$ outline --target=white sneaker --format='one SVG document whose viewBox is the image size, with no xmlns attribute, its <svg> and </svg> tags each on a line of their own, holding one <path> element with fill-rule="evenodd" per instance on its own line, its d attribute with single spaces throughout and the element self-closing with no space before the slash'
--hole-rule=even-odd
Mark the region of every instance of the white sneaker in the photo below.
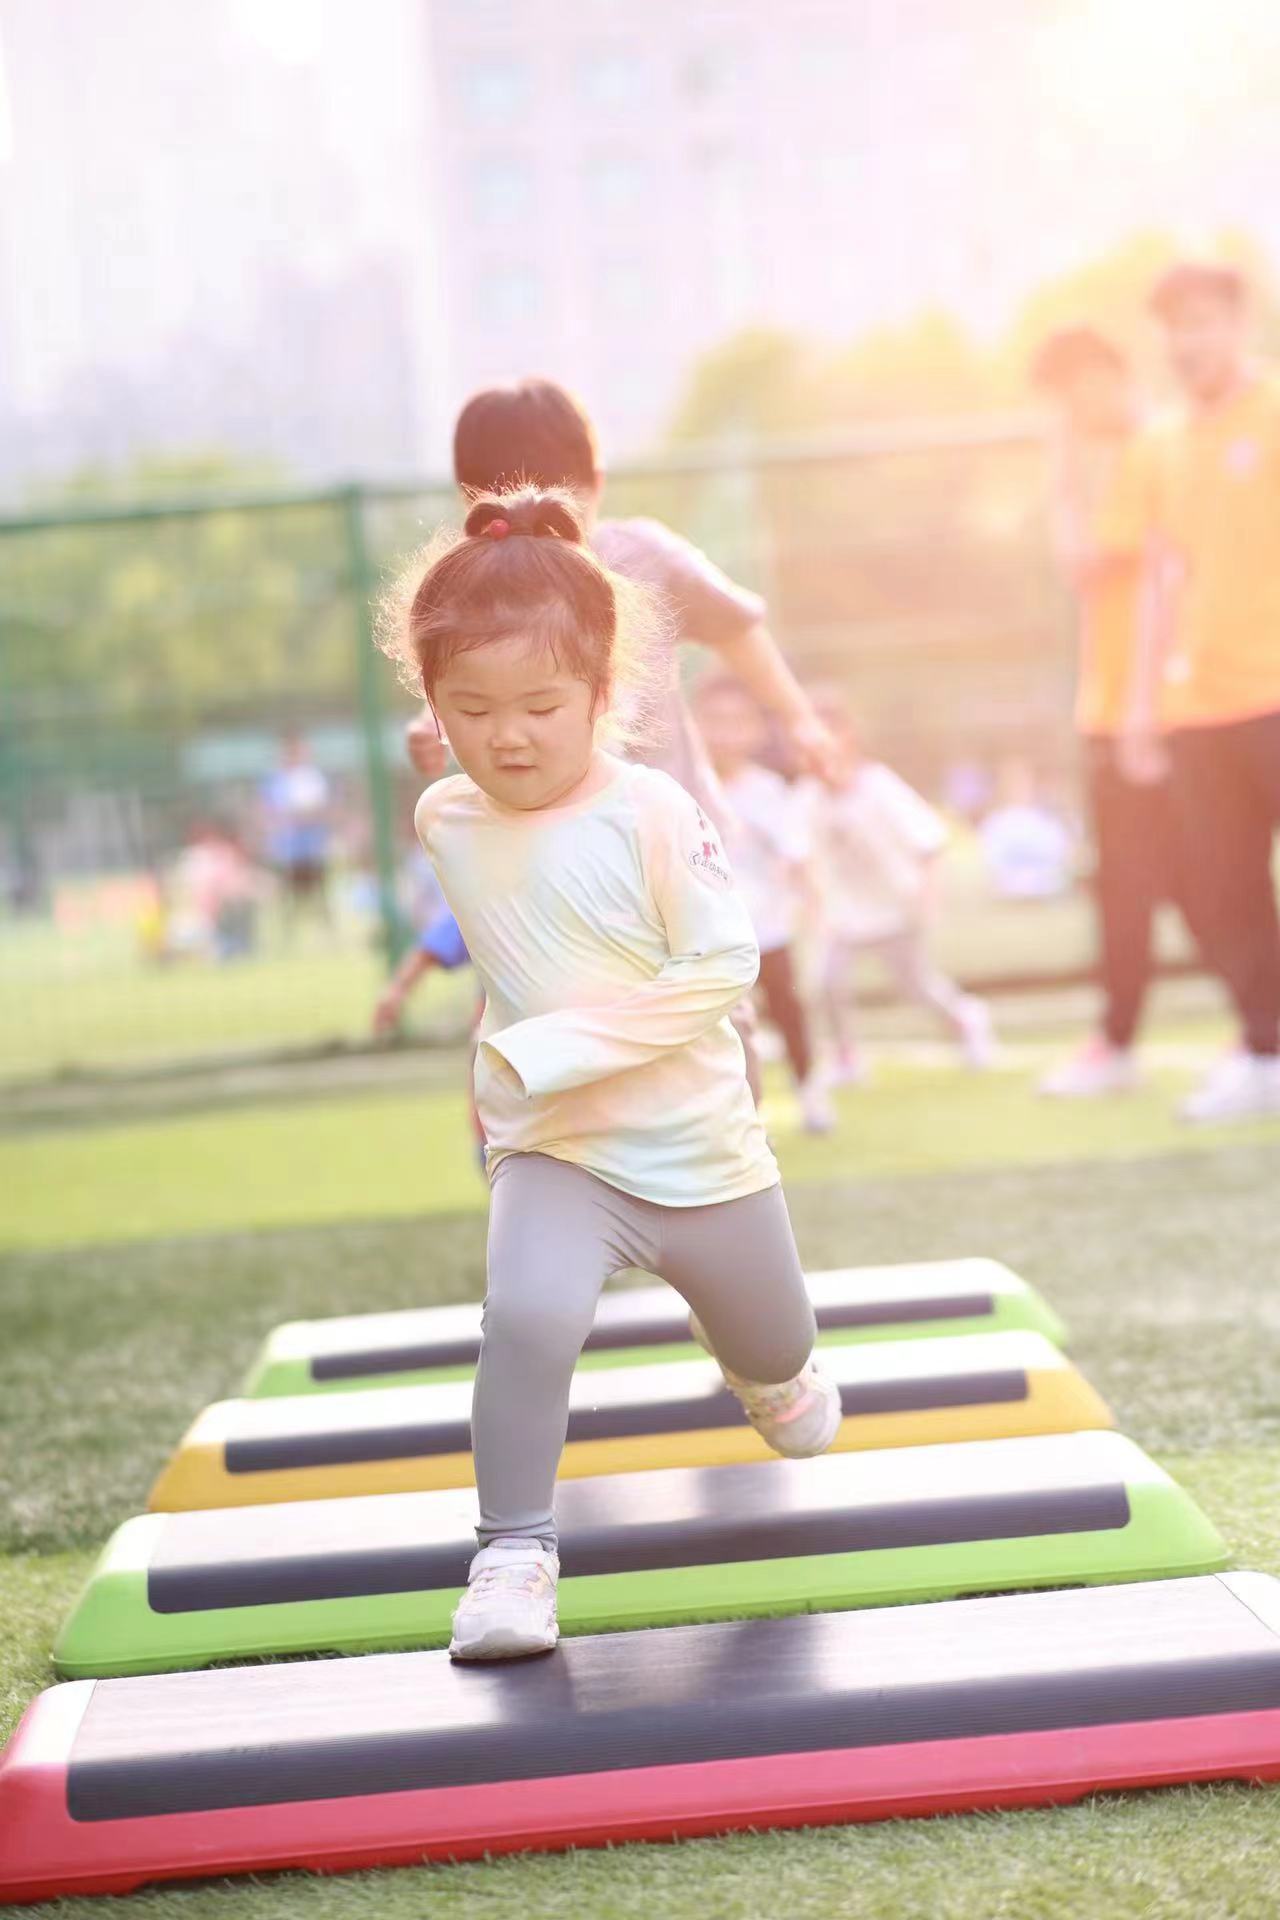
<svg viewBox="0 0 1280 1920">
<path fill-rule="evenodd" d="M 468 1585 L 454 1613 L 450 1655 L 458 1661 L 509 1659 L 552 1650 L 558 1642 L 556 1599 L 559 1563 L 557 1554 L 532 1540 L 503 1536 L 478 1552 L 471 1562 Z"/>
<path fill-rule="evenodd" d="M 1194 1123 L 1228 1122 L 1280 1115 L 1280 1058 L 1241 1051 L 1227 1056 L 1213 1067 L 1199 1088 L 1182 1103 L 1179 1112 L 1184 1120 Z"/>
<path fill-rule="evenodd" d="M 831 1088 L 854 1087 L 866 1084 L 870 1077 L 867 1065 L 859 1053 L 850 1050 L 841 1052 L 827 1070 L 825 1075 L 826 1085 Z"/>
<path fill-rule="evenodd" d="M 1039 1083 L 1039 1093 L 1048 1097 L 1075 1099 L 1099 1098 L 1133 1091 L 1139 1083 L 1138 1070 L 1130 1050 L 1112 1046 L 1103 1036 L 1099 1035 L 1089 1040 L 1077 1053 L 1050 1071 Z"/>
<path fill-rule="evenodd" d="M 971 995 L 966 1001 L 960 1015 L 959 1041 L 962 1055 L 966 1064 L 974 1070 L 985 1070 L 991 1066 L 994 1053 L 994 1034 L 992 1018 L 987 1003 Z"/>
<path fill-rule="evenodd" d="M 824 1453 L 834 1441 L 844 1416 L 838 1388 L 820 1369 L 813 1356 L 795 1378 L 775 1385 L 743 1381 L 721 1366 L 727 1384 L 741 1404 L 751 1425 L 774 1451 L 788 1458 L 803 1458 Z"/>
<path fill-rule="evenodd" d="M 797 1090 L 804 1129 L 809 1134 L 823 1134 L 831 1132 L 837 1126 L 837 1115 L 823 1079 L 815 1068 Z"/>
</svg>

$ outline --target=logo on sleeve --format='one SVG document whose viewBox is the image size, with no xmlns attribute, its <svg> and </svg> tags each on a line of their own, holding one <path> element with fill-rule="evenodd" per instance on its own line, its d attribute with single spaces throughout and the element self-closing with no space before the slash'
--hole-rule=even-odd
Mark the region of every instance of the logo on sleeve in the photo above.
<svg viewBox="0 0 1280 1920">
<path fill-rule="evenodd" d="M 728 890 L 733 884 L 733 876 L 726 857 L 720 848 L 714 829 L 700 808 L 697 815 L 700 838 L 686 853 L 687 863 L 696 876 L 715 889 L 721 891 Z"/>
</svg>

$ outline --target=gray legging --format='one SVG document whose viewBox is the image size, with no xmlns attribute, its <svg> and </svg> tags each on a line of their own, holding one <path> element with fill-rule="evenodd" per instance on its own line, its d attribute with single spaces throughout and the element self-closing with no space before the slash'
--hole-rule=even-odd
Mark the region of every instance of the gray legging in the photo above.
<svg viewBox="0 0 1280 1920">
<path fill-rule="evenodd" d="M 570 1383 L 605 1280 L 628 1266 L 640 1267 L 668 1281 L 691 1305 L 722 1363 L 745 1380 L 771 1384 L 795 1377 L 811 1354 L 817 1330 L 780 1185 L 727 1202 L 683 1208 L 664 1207 L 626 1194 L 575 1165 L 533 1152 L 505 1157 L 493 1171 L 482 1348 L 474 1387 L 472 1431 L 482 1546 L 497 1537 L 528 1536 L 554 1547 L 556 1531 L 552 1508 L 555 1477 L 566 1434 Z"/>
<path fill-rule="evenodd" d="M 963 1033 L 965 1012 L 971 1007 L 970 997 L 938 968 L 929 955 L 925 931 L 912 927 L 892 936 L 863 944 L 836 937 L 829 944 L 823 970 L 823 996 L 833 1038 L 840 1050 L 851 1053 L 856 1039 L 853 994 L 853 978 L 858 956 L 866 951 L 881 956 L 902 996 L 936 1013 L 953 1032 Z"/>
</svg>

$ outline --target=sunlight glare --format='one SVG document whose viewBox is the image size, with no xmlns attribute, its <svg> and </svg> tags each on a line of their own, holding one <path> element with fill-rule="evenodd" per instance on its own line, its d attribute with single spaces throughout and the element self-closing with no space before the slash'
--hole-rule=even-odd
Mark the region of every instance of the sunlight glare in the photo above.
<svg viewBox="0 0 1280 1920">
<path fill-rule="evenodd" d="M 1249 102 L 1266 82 L 1267 61 L 1256 62 L 1255 55 L 1280 49 L 1280 20 L 1273 0 L 1171 0 L 1073 0 L 1044 21 L 1037 35 L 1034 58 L 1039 84 L 1047 95 L 1071 103 L 1080 117 L 1097 130 L 1128 131 L 1137 139 L 1176 132 L 1235 102 Z"/>
</svg>

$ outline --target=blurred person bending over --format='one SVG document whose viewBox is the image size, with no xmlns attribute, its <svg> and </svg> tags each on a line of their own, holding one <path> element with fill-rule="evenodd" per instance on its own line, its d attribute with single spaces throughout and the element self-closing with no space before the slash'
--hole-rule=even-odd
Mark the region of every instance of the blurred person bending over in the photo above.
<svg viewBox="0 0 1280 1920">
<path fill-rule="evenodd" d="M 762 707 L 778 719 L 800 764 L 818 774 L 828 770 L 832 748 L 828 734 L 769 631 L 762 597 L 732 581 L 687 539 L 653 518 L 599 519 L 605 479 L 593 425 L 579 402 L 565 388 L 544 379 L 531 378 L 476 392 L 461 411 L 454 432 L 454 477 L 466 498 L 514 484 L 568 488 L 577 502 L 593 551 L 610 570 L 654 593 L 668 616 L 671 653 L 659 712 L 648 730 L 633 727 L 630 754 L 673 775 L 722 831 L 726 820 L 723 796 L 680 691 L 677 644 L 692 641 L 712 649 L 723 668 L 740 678 Z M 440 733 L 429 705 L 406 730 L 410 760 L 430 779 Z M 747 1054 L 748 1080 L 757 1099 L 760 1093 L 759 1070 L 752 1045 L 750 1008 L 746 1005 L 733 1017 Z"/>
<path fill-rule="evenodd" d="M 740 680 L 715 674 L 697 685 L 693 700 L 694 715 L 729 808 L 723 839 L 754 927 L 760 951 L 759 989 L 766 1012 L 783 1039 L 807 1132 L 827 1132 L 835 1125 L 835 1114 L 821 1077 L 815 1069 L 808 1014 L 798 992 L 793 949 L 809 865 L 809 832 L 801 796 L 779 774 L 758 762 L 768 734 L 762 711 Z"/>
<path fill-rule="evenodd" d="M 1033 378 L 1054 409 L 1056 430 L 1052 508 L 1057 555 L 1076 602 L 1079 656 L 1076 722 L 1082 741 L 1087 799 L 1095 851 L 1095 900 L 1100 940 L 1103 1002 L 1101 1026 L 1078 1053 L 1058 1066 L 1042 1081 L 1041 1092 L 1060 1097 L 1092 1097 L 1127 1091 L 1138 1082 L 1132 1049 L 1154 970 L 1154 916 L 1160 902 L 1174 901 L 1191 924 L 1167 777 L 1132 781 L 1121 764 L 1120 744 L 1138 639 L 1142 553 L 1132 533 L 1116 545 L 1109 518 L 1118 487 L 1127 483 L 1126 464 L 1143 459 L 1139 405 L 1131 368 L 1121 350 L 1095 328 L 1065 328 L 1047 338 L 1034 363 Z"/>
<path fill-rule="evenodd" d="M 406 1004 L 423 978 L 433 970 L 454 971 L 470 965 L 470 956 L 457 922 L 446 906 L 424 925 L 378 997 L 373 1015 L 373 1030 L 376 1037 L 387 1038 L 398 1032 Z"/>
<path fill-rule="evenodd" d="M 937 967 L 929 954 L 928 934 L 936 863 L 949 835 L 938 813 L 887 765 L 862 755 L 852 715 L 838 694 L 826 694 L 817 705 L 836 742 L 836 764 L 829 781 L 806 783 L 812 844 L 821 875 L 826 948 L 823 972 L 824 999 L 837 1051 L 836 1079 L 850 1084 L 863 1078 L 853 1027 L 854 973 L 859 954 L 872 953 L 882 960 L 903 997 L 932 1011 L 954 1036 L 968 1065 L 979 1069 L 991 1063 L 992 1023 L 985 1002 L 964 992 Z"/>
<path fill-rule="evenodd" d="M 761 706 L 777 717 L 799 762 L 810 772 L 826 772 L 831 752 L 829 735 L 785 661 L 766 624 L 766 607 L 760 596 L 733 582 L 686 538 L 654 519 L 599 519 L 605 481 L 593 425 L 577 400 L 559 385 L 542 379 L 528 379 L 478 392 L 465 404 L 454 429 L 454 470 L 458 486 L 468 498 L 498 486 L 520 483 L 569 488 L 580 506 L 593 549 L 610 569 L 656 593 L 670 617 L 672 642 L 698 642 L 714 651 L 722 667 L 742 680 Z M 645 758 L 677 778 L 714 820 L 723 808 L 719 788 L 680 692 L 674 645 L 662 713 Z M 407 742 L 415 762 L 420 738 L 427 753 L 438 732 L 429 711 L 411 725 Z"/>
<path fill-rule="evenodd" d="M 1139 778 L 1159 768 L 1159 727 L 1167 736 L 1173 804 L 1197 904 L 1197 920 L 1207 957 L 1226 985 L 1243 1027 L 1241 1048 L 1218 1063 L 1181 1109 L 1188 1120 L 1210 1122 L 1280 1114 L 1280 929 L 1272 867 L 1273 838 L 1280 821 L 1280 381 L 1249 358 L 1246 287 L 1236 269 L 1214 262 L 1184 262 L 1163 275 L 1150 302 L 1164 329 L 1170 363 L 1186 403 L 1159 434 L 1142 475 L 1136 511 L 1148 536 L 1155 617 L 1143 625 L 1124 746 L 1128 766 Z"/>
</svg>

